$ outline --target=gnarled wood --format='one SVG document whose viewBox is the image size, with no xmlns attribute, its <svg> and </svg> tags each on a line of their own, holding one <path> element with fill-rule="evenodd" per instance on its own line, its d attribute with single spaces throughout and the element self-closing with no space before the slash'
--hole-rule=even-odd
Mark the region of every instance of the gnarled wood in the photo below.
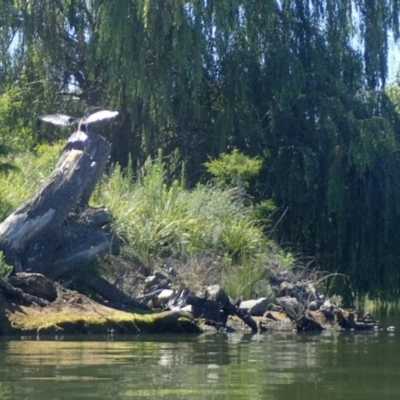
<svg viewBox="0 0 400 400">
<path fill-rule="evenodd" d="M 28 305 L 37 304 L 43 307 L 48 305 L 48 301 L 39 297 L 26 293 L 21 289 L 13 286 L 1 277 L 0 280 L 0 290 L 6 295 L 10 298 L 14 299 L 21 302 L 23 304 Z"/>
<path fill-rule="evenodd" d="M 84 286 L 91 290 L 95 292 L 104 299 L 108 301 L 108 305 L 114 308 L 119 309 L 143 309 L 148 310 L 148 307 L 144 304 L 136 300 L 131 298 L 114 286 L 101 276 L 94 276 L 89 273 L 79 276 L 79 282 L 84 284 Z"/>
<path fill-rule="evenodd" d="M 94 187 L 104 171 L 110 152 L 110 143 L 100 135 L 94 134 L 88 135 L 78 130 L 69 139 L 55 168 L 47 180 L 30 199 L 18 208 L 0 224 L 0 250 L 4 252 L 7 263 L 14 265 L 17 272 L 22 271 L 40 272 L 54 279 L 73 268 L 77 268 L 110 252 L 118 255 L 119 247 L 119 240 L 113 240 L 113 235 L 101 228 L 108 223 L 110 218 L 106 210 L 92 210 L 86 206 Z"/>
</svg>

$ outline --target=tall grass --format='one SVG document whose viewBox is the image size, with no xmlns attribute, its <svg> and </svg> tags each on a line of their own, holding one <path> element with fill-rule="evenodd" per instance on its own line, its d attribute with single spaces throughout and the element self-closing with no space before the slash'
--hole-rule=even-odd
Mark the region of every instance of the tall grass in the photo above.
<svg viewBox="0 0 400 400">
<path fill-rule="evenodd" d="M 130 173 L 125 174 L 119 166 L 115 167 L 109 178 L 105 178 L 100 184 L 101 190 L 96 190 L 96 196 L 91 200 L 96 204 L 106 204 L 113 217 L 113 228 L 124 240 L 127 250 L 133 254 L 147 265 L 161 258 L 183 253 L 191 239 L 191 235 L 199 228 L 199 223 L 195 216 L 189 213 L 185 203 L 184 192 L 179 182 L 175 181 L 168 186 L 164 181 L 164 166 L 160 158 L 154 165 L 149 159 L 145 164 L 139 177 L 134 182 Z M 132 170 L 129 165 L 128 171 Z"/>
<path fill-rule="evenodd" d="M 103 180 L 92 201 L 97 205 L 106 204 L 114 218 L 113 227 L 124 240 L 126 245 L 132 248 L 144 264 L 163 257 L 177 256 L 182 258 L 191 257 L 197 253 L 214 253 L 227 259 L 229 264 L 236 265 L 253 259 L 263 252 L 268 241 L 263 233 L 262 228 L 256 221 L 251 219 L 250 211 L 234 200 L 229 190 L 222 190 L 214 187 L 200 186 L 190 191 L 185 188 L 183 183 L 177 180 L 166 184 L 165 167 L 160 157 L 155 161 L 147 161 L 138 178 L 134 181 L 131 175 L 125 175 L 119 166 L 115 167 L 110 177 Z"/>
<path fill-rule="evenodd" d="M 166 167 L 160 155 L 156 160 L 148 160 L 136 178 L 131 175 L 132 168 L 130 164 L 125 172 L 117 164 L 109 175 L 102 180 L 92 199 L 94 205 L 107 205 L 113 217 L 113 228 L 124 241 L 124 252 L 138 259 L 149 268 L 167 262 L 173 265 L 178 275 L 186 285 L 193 288 L 200 285 L 192 280 L 206 284 L 222 283 L 230 294 L 235 297 L 242 296 L 250 297 L 254 292 L 254 285 L 266 276 L 269 262 L 279 263 L 278 259 L 282 257 L 282 251 L 264 235 L 264 227 L 254 216 L 253 210 L 237 201 L 232 190 L 205 185 L 199 185 L 191 190 L 186 189 L 183 179 L 167 183 Z"/>
</svg>

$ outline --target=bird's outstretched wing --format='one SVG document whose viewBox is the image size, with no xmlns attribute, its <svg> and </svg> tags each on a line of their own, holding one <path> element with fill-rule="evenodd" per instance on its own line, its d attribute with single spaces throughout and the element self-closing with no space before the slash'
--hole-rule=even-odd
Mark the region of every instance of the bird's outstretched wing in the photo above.
<svg viewBox="0 0 400 400">
<path fill-rule="evenodd" d="M 56 125 L 66 126 L 70 126 L 76 124 L 77 120 L 76 118 L 63 114 L 50 114 L 48 115 L 42 115 L 38 117 L 40 120 Z"/>
<path fill-rule="evenodd" d="M 102 110 L 97 112 L 96 112 L 88 116 L 83 118 L 82 121 L 83 124 L 94 124 L 94 123 L 106 121 L 114 118 L 118 116 L 119 112 L 117 111 Z"/>
</svg>

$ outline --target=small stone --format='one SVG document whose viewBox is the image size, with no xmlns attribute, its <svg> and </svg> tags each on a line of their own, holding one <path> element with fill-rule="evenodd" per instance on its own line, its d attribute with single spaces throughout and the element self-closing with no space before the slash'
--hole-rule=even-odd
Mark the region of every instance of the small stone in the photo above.
<svg viewBox="0 0 400 400">
<path fill-rule="evenodd" d="M 174 290 L 170 289 L 165 289 L 157 295 L 158 298 L 161 303 L 167 303 L 174 294 Z"/>
<path fill-rule="evenodd" d="M 262 298 L 258 299 L 243 301 L 240 304 L 239 309 L 247 311 L 250 315 L 255 316 L 263 316 L 263 314 L 267 311 L 268 305 L 268 300 L 265 298 Z"/>
<path fill-rule="evenodd" d="M 152 275 L 147 277 L 146 276 L 145 283 L 146 287 L 150 287 L 155 285 L 160 281 L 158 277 L 154 275 Z"/>
<path fill-rule="evenodd" d="M 318 309 L 318 303 L 315 299 L 314 301 L 311 301 L 309 305 L 309 309 L 312 311 L 317 311 Z"/>
<path fill-rule="evenodd" d="M 387 329 L 387 331 L 392 332 L 396 331 L 395 330 L 395 327 L 393 326 L 389 326 Z"/>
<path fill-rule="evenodd" d="M 187 305 L 183 307 L 182 306 L 181 311 L 185 311 L 191 313 L 193 313 L 193 306 L 191 305 Z"/>
<path fill-rule="evenodd" d="M 216 284 L 217 285 L 208 286 L 206 289 L 207 299 L 215 301 L 220 304 L 221 307 L 225 307 L 230 305 L 230 301 L 229 297 L 224 290 L 220 285 Z"/>
</svg>

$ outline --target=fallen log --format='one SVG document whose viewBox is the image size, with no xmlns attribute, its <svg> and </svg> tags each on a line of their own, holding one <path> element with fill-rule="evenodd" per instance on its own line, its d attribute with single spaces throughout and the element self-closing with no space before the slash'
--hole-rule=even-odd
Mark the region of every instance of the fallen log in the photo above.
<svg viewBox="0 0 400 400">
<path fill-rule="evenodd" d="M 91 273 L 86 273 L 79 276 L 78 282 L 81 283 L 90 290 L 94 291 L 96 293 L 108 302 L 108 306 L 118 309 L 127 310 L 132 309 L 141 310 L 139 309 L 148 310 L 148 307 L 144 304 L 136 300 L 129 297 L 123 292 L 114 286 L 101 276 L 95 276 Z"/>
<path fill-rule="evenodd" d="M 313 317 L 308 310 L 301 317 L 296 320 L 294 324 L 294 328 L 298 331 L 323 331 L 325 328 L 318 322 Z"/>
<path fill-rule="evenodd" d="M 10 298 L 20 302 L 25 305 L 29 305 L 36 304 L 43 307 L 49 304 L 49 302 L 39 297 L 26 293 L 21 289 L 13 286 L 1 277 L 0 279 L 0 289 L 4 294 Z"/>
<path fill-rule="evenodd" d="M 348 311 L 347 312 L 341 311 L 337 312 L 336 316 L 338 324 L 342 329 L 366 330 L 374 330 L 379 328 L 378 320 L 377 321 L 371 317 L 367 320 L 363 321 L 363 320 L 360 321 L 356 319 L 356 313 Z"/>
</svg>

